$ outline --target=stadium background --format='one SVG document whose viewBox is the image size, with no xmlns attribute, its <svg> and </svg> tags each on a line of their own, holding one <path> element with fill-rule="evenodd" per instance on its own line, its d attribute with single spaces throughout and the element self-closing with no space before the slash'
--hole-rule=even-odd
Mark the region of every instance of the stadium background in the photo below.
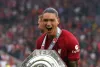
<svg viewBox="0 0 100 67">
<path fill-rule="evenodd" d="M 41 34 L 38 28 L 37 27 L 37 23 L 38 15 L 40 15 L 43 10 L 48 7 L 54 7 L 59 12 L 60 20 L 61 18 L 60 28 L 62 28 L 66 29 L 70 31 L 76 36 L 80 43 L 81 49 L 81 56 L 79 64 L 79 67 L 100 67 L 100 0 L 0 0 L 0 67 L 20 67 L 17 65 L 20 65 L 23 60 L 34 50 L 35 46 L 35 42 L 38 36 Z"/>
</svg>

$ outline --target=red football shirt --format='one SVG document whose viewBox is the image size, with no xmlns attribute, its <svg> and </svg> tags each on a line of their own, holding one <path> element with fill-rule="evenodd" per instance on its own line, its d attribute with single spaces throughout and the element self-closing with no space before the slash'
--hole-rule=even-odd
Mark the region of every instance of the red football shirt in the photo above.
<svg viewBox="0 0 100 67">
<path fill-rule="evenodd" d="M 80 55 L 79 44 L 77 40 L 73 34 L 66 30 L 62 30 L 62 32 L 55 45 L 53 48 L 53 50 L 57 50 L 56 51 L 60 56 L 65 63 L 67 64 L 66 60 L 67 62 L 67 60 L 74 61 L 79 59 L 80 57 Z M 36 43 L 37 47 L 35 48 L 40 49 L 45 36 L 45 34 L 42 35 L 38 38 Z M 45 45 L 45 49 L 47 49 L 52 41 L 52 40 L 47 37 Z"/>
</svg>

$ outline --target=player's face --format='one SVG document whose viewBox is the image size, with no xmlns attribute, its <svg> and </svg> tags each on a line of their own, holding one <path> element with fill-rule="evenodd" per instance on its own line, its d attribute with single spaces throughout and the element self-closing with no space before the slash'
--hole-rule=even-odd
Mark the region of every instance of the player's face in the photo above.
<svg viewBox="0 0 100 67">
<path fill-rule="evenodd" d="M 44 25 L 44 29 L 45 28 L 48 35 L 56 35 L 57 28 L 59 23 L 58 18 L 54 13 L 44 13 L 43 15 L 43 19 L 42 20 Z"/>
<path fill-rule="evenodd" d="M 42 18 L 41 16 L 38 20 L 38 27 L 43 34 L 45 32 L 43 27 L 44 27 L 42 22 Z"/>
</svg>

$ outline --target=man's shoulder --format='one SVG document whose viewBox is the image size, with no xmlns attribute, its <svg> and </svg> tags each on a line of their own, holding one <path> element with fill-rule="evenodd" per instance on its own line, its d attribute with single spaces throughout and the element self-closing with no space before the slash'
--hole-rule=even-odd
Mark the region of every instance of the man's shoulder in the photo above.
<svg viewBox="0 0 100 67">
<path fill-rule="evenodd" d="M 59 38 L 60 41 L 58 42 L 64 42 L 62 43 L 68 44 L 74 37 L 74 35 L 69 31 L 65 29 L 62 29 L 62 32 Z"/>
<path fill-rule="evenodd" d="M 65 29 L 62 29 L 62 36 L 63 34 L 66 38 L 66 36 L 70 37 L 74 36 L 71 32 Z"/>
<path fill-rule="evenodd" d="M 62 32 L 62 36 L 64 36 L 64 39 L 68 41 L 69 42 L 73 42 L 71 41 L 77 42 L 77 39 L 74 34 L 67 30 L 64 30 L 63 28 Z"/>
</svg>

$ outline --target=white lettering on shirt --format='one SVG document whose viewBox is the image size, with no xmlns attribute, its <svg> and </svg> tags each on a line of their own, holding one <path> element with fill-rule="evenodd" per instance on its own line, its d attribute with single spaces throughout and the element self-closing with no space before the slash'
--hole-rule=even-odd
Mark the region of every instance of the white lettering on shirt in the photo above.
<svg viewBox="0 0 100 67">
<path fill-rule="evenodd" d="M 72 53 L 76 53 L 80 51 L 79 46 L 77 45 L 75 45 L 75 50 L 72 50 Z"/>
</svg>

